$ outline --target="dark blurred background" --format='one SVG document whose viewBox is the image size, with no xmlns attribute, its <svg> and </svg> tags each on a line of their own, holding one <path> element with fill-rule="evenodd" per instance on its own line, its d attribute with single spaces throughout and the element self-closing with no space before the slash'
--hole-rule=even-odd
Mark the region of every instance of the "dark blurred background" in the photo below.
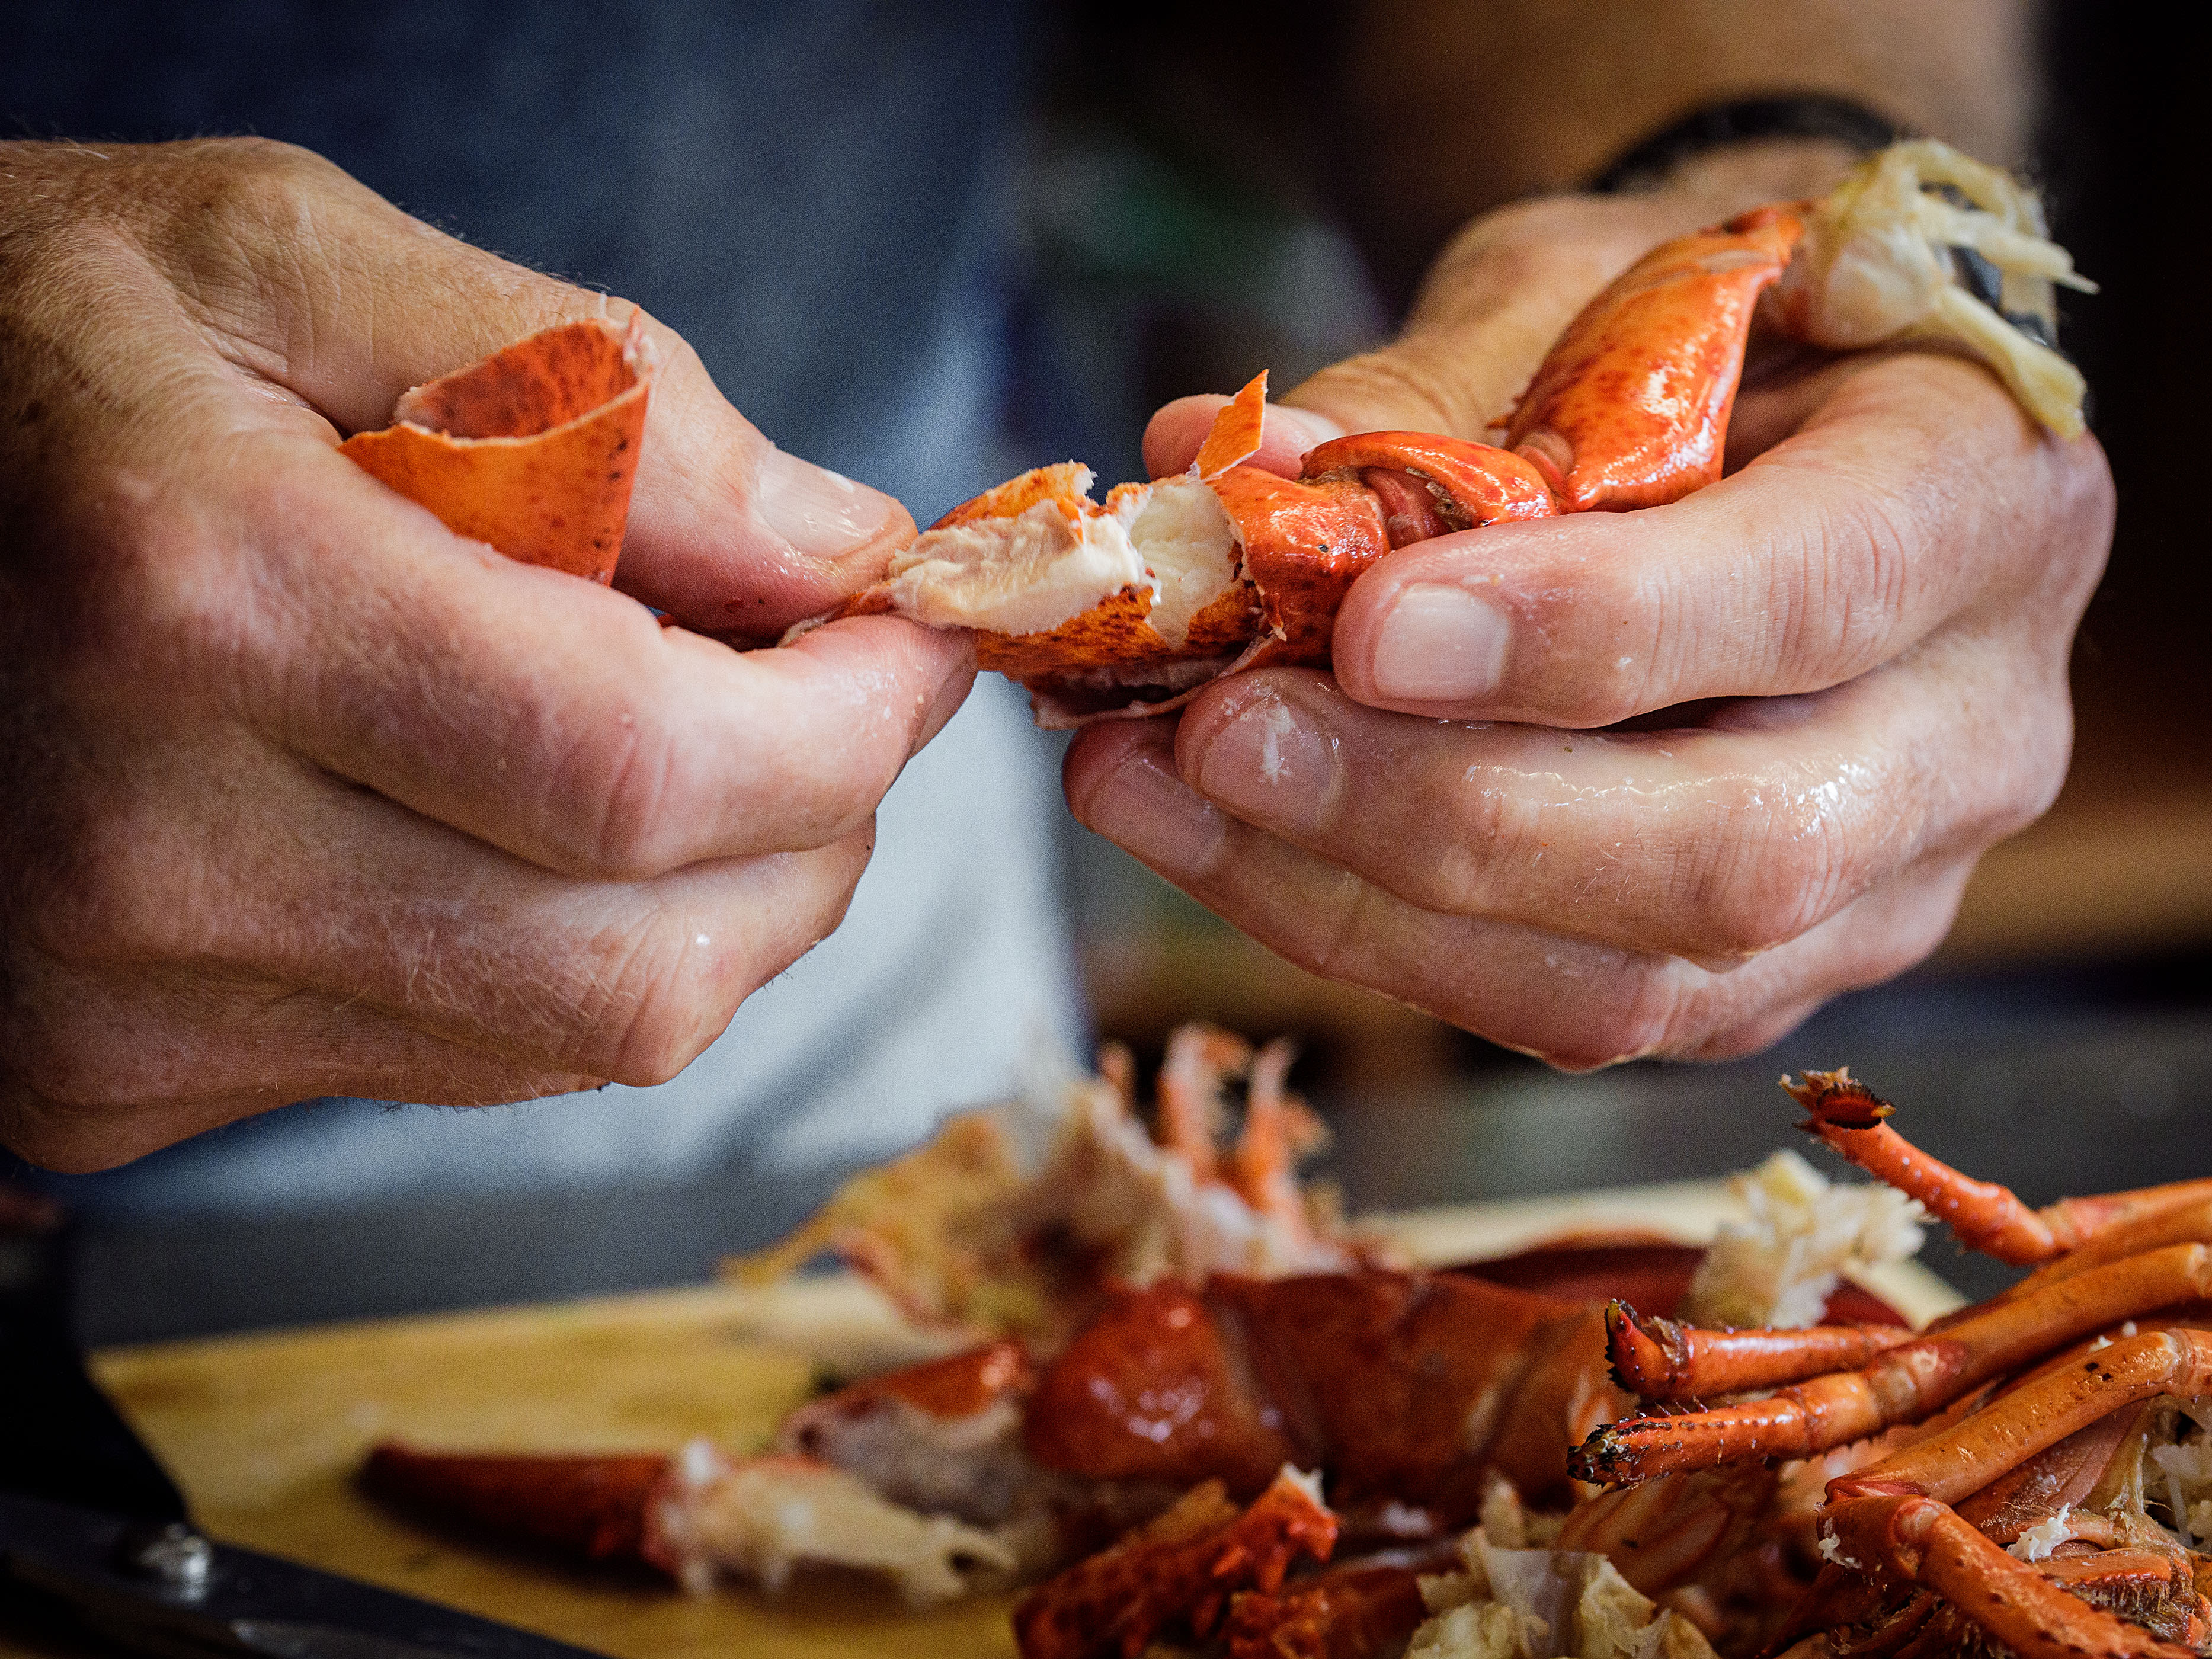
<svg viewBox="0 0 2212 1659">
<path fill-rule="evenodd" d="M 2065 340 L 2095 388 L 2094 422 L 2119 480 L 2119 539 L 2075 653 L 2079 732 L 2073 776 L 2051 815 L 1984 862 L 1950 941 L 1933 963 L 1889 986 L 1840 1000 L 1771 1054 L 1721 1067 L 1642 1064 L 1568 1079 L 1379 998 L 1300 973 L 1212 918 L 1103 842 L 1066 827 L 1066 890 L 1097 1028 L 1155 1061 L 1171 1024 L 1193 1017 L 1303 1042 L 1298 1079 L 1337 1129 L 1334 1166 L 1356 1209 L 1388 1208 L 1723 1173 L 1796 1139 L 1775 1073 L 1846 1063 L 1900 1104 L 1915 1139 L 2032 1199 L 2207 1173 L 2212 1080 L 2212 747 L 2203 623 L 2212 591 L 2193 469 L 2212 431 L 2202 404 L 2208 366 L 2190 206 L 2202 153 L 2181 52 L 2145 52 L 2087 5 L 2057 7 L 2049 22 L 2052 88 L 2039 149 L 2057 233 L 2105 292 L 2069 298 Z M 1283 149 L 1264 103 L 1308 95 L 1289 57 L 1255 38 L 1243 77 L 1196 82 L 1167 8 L 1066 12 L 1030 50 L 1036 73 L 1006 198 L 1013 252 L 999 363 L 1006 456 L 1015 465 L 1080 455 L 1107 477 L 1143 476 L 1135 445 L 1146 412 L 1166 397 L 1232 387 L 1266 366 L 1279 386 L 1386 334 L 1406 299 L 1406 260 L 1368 258 L 1333 209 L 1326 166 Z M 243 1326 L 575 1293 L 699 1278 L 721 1250 L 763 1242 L 818 1197 L 823 1181 L 769 1193 L 720 1183 L 254 1219 L 98 1223 L 81 1236 L 81 1316 L 89 1340 L 119 1341 Z M 1931 1260 L 1966 1289 L 1988 1289 L 1990 1270 L 1936 1247 Z M 1325 29 L 1325 8 L 1279 24 Z"/>
</svg>

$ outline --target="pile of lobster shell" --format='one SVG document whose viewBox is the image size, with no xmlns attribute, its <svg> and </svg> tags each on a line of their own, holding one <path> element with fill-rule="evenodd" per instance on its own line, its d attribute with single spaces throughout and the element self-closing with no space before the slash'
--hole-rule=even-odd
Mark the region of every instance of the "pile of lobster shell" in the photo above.
<svg viewBox="0 0 2212 1659">
<path fill-rule="evenodd" d="M 1699 1252 L 1658 1245 L 1571 1244 L 1460 1269 L 1419 1272 L 1359 1262 L 1334 1273 L 1100 1286 L 1091 1317 L 1049 1353 L 1013 1338 L 846 1387 L 793 1413 L 775 1453 L 702 1472 L 676 1458 L 544 1458 L 378 1449 L 368 1473 L 383 1492 L 513 1534 L 687 1571 L 683 1530 L 702 1491 L 738 1492 L 763 1511 L 828 1470 L 935 1522 L 981 1588 L 1036 1578 L 1014 1613 L 1024 1659 L 1206 1650 L 1239 1659 L 1387 1659 L 1395 1654 L 1581 1652 L 1572 1632 L 1523 1619 L 1502 1644 L 1462 1650 L 1420 1639 L 1440 1601 L 1464 1598 L 1470 1524 L 1498 1581 L 1522 1558 L 1603 1565 L 1676 1638 L 1652 1653 L 2185 1655 L 2212 1650 L 2212 1559 L 2195 1547 L 2212 1514 L 2212 1330 L 2192 1329 L 2212 1291 L 2212 1180 L 2031 1207 L 1917 1151 L 1887 1123 L 1892 1109 L 1846 1073 L 1812 1073 L 1790 1085 L 1820 1140 L 1945 1220 L 1962 1243 L 2038 1269 L 2010 1291 L 1911 1331 L 1868 1293 L 1842 1286 L 1819 1325 L 1788 1329 L 1699 1329 L 1662 1316 L 1690 1285 Z"/>
</svg>

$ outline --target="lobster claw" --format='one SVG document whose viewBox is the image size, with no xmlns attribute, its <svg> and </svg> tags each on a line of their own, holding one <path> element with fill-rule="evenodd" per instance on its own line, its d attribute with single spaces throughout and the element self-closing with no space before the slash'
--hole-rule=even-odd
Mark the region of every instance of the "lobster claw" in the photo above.
<svg viewBox="0 0 2212 1659">
<path fill-rule="evenodd" d="M 1803 230 L 1798 217 L 1768 207 L 1658 247 L 1608 286 L 1577 317 L 1547 357 L 1512 414 L 1507 442 L 1542 471 L 1568 511 L 1615 510 L 1667 504 L 1717 480 L 1755 307 L 1761 293 L 1780 280 Z"/>
</svg>

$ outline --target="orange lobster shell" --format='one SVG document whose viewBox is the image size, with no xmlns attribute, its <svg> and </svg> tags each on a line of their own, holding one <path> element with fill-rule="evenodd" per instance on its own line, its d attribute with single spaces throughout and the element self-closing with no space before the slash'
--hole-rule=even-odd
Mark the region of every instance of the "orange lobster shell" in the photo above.
<svg viewBox="0 0 2212 1659">
<path fill-rule="evenodd" d="M 529 337 L 469 367 L 410 391 L 397 404 L 392 426 L 346 439 L 339 453 L 439 517 L 455 533 L 489 544 L 511 557 L 609 583 L 619 556 L 649 403 L 653 372 L 637 313 L 626 331 L 600 319 L 567 323 Z"/>
</svg>

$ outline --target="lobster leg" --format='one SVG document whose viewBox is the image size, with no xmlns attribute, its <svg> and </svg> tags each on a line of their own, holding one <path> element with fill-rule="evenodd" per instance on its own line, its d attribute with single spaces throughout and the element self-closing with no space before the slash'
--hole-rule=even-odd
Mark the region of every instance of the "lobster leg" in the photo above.
<svg viewBox="0 0 2212 1659">
<path fill-rule="evenodd" d="M 2065 1264 L 2069 1272 L 2160 1245 L 2212 1237 L 2212 1180 L 2200 1180 L 2094 1197 L 2063 1200 L 2039 1211 L 2000 1184 L 1976 1180 L 1916 1149 L 1886 1122 L 1895 1109 L 1849 1074 L 1847 1068 L 1831 1073 L 1811 1071 L 1783 1085 L 1810 1115 L 1801 1127 L 1867 1172 L 1917 1199 L 1966 1247 L 2015 1265 L 2034 1265 L 2118 1236 L 2093 1258 Z"/>
<path fill-rule="evenodd" d="M 1829 1517 L 1842 1556 L 1869 1569 L 1878 1566 L 1932 1589 L 1967 1620 L 2024 1659 L 2184 1659 L 2196 1650 L 2166 1641 L 2070 1594 L 2049 1575 L 2012 1556 L 1938 1500 L 1911 1494 L 1862 1497 L 1835 1506 Z"/>
<path fill-rule="evenodd" d="M 2212 1334 L 2181 1329 L 2118 1341 L 2063 1370 L 2048 1370 L 1951 1429 L 1829 1484 L 1824 1524 L 1834 1539 L 1837 1560 L 1868 1570 L 1877 1565 L 1923 1583 L 1950 1602 L 1959 1613 L 2021 1655 L 2130 1655 L 2190 1652 L 2093 1607 L 2055 1581 L 2067 1578 L 2086 1593 L 2121 1569 L 2137 1576 L 2183 1573 L 2165 1589 L 2184 1600 L 2187 1622 L 2199 1627 L 2208 1611 L 2177 1563 L 2148 1559 L 2130 1550 L 2124 1562 L 2087 1560 L 2051 1563 L 2040 1570 L 2016 1559 L 1949 1506 L 2131 1405 L 2166 1393 L 2190 1398 L 2212 1389 Z"/>
<path fill-rule="evenodd" d="M 362 1473 L 363 1483 L 382 1497 L 491 1531 L 593 1559 L 651 1559 L 649 1512 L 653 1500 L 671 1481 L 671 1460 L 663 1455 L 582 1456 L 433 1454 L 393 1442 L 375 1446 Z"/>
<path fill-rule="evenodd" d="M 941 1515 L 922 1515 L 888 1502 L 846 1472 L 806 1456 L 771 1455 L 731 1461 L 699 1442 L 677 1455 L 609 1457 L 436 1454 L 388 1443 L 374 1449 L 363 1475 L 372 1489 L 418 1509 L 517 1539 L 592 1559 L 641 1560 L 702 1593 L 724 1572 L 748 1577 L 773 1591 L 800 1561 L 843 1565 L 884 1574 L 912 1606 L 945 1601 L 967 1594 L 974 1568 L 1008 1573 L 1018 1565 L 1015 1552 L 998 1536 Z"/>
<path fill-rule="evenodd" d="M 1614 1376 L 1621 1387 L 1645 1400 L 1692 1400 L 1783 1385 L 1864 1364 L 1876 1354 L 1914 1340 L 1914 1333 L 1900 1326 L 1830 1326 L 1790 1329 L 1705 1330 L 1656 1316 L 1640 1316 L 1626 1302 L 1615 1300 L 1606 1310 L 1609 1354 Z"/>
<path fill-rule="evenodd" d="M 1828 1484 L 1831 1502 L 1879 1494 L 1913 1494 L 1954 1503 L 1972 1495 L 1997 1477 L 2123 1407 L 2166 1393 L 2186 1398 L 2212 1392 L 2212 1334 L 2179 1329 L 2124 1340 L 2091 1355 L 2079 1366 L 2051 1372 L 1997 1399 L 1960 1425 Z"/>
<path fill-rule="evenodd" d="M 1821 1376 L 1755 1401 L 1681 1415 L 1626 1419 L 1597 1430 L 1569 1459 L 1576 1477 L 1609 1485 L 1641 1480 L 1671 1470 L 1709 1468 L 1748 1456 L 1807 1457 L 1929 1416 L 1977 1385 L 2036 1360 L 2053 1349 L 2133 1316 L 2202 1298 L 2212 1286 L 2212 1248 L 2184 1244 L 2144 1254 L 2060 1281 L 2035 1294 L 1984 1305 L 1940 1330 L 1890 1348 L 1860 1370 Z"/>
</svg>

